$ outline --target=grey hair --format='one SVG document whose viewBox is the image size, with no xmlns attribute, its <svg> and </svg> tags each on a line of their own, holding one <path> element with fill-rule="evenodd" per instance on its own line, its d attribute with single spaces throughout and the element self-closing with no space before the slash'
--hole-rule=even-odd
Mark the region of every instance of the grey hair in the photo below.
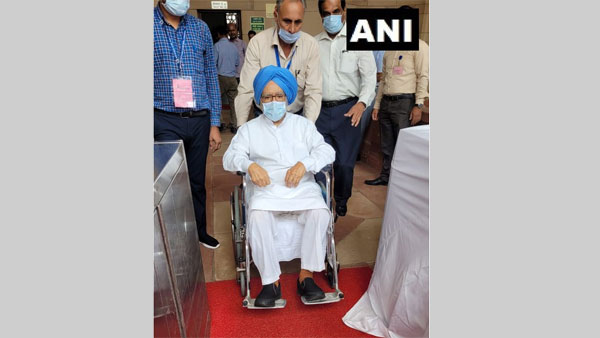
<svg viewBox="0 0 600 338">
<path fill-rule="evenodd" d="M 276 0 L 275 10 L 279 13 L 279 9 L 282 2 L 286 0 Z M 305 0 L 293 0 L 296 2 L 300 1 L 302 4 L 304 9 L 306 9 L 306 5 Z"/>
</svg>

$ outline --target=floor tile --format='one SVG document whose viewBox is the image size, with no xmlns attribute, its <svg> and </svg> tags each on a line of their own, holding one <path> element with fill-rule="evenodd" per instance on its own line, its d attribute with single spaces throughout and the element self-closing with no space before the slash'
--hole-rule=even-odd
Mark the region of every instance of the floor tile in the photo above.
<svg viewBox="0 0 600 338">
<path fill-rule="evenodd" d="M 349 215 L 345 215 L 347 216 L 339 217 L 335 224 L 335 237 L 336 243 L 340 241 L 350 233 L 355 230 L 360 223 L 365 220 L 362 218 L 356 217 Z"/>
<path fill-rule="evenodd" d="M 211 282 L 215 281 L 213 265 L 214 259 L 214 250 L 209 249 L 199 244 L 201 252 L 203 269 L 204 272 L 205 282 Z"/>
<path fill-rule="evenodd" d="M 375 262 L 382 222 L 382 218 L 377 218 L 373 219 L 368 219 L 364 221 L 351 233 L 342 240 L 337 243 L 336 247 L 338 258 L 342 267 L 347 267 L 354 266 L 358 264 L 369 264 Z"/>
<path fill-rule="evenodd" d="M 232 186 L 239 185 L 241 181 L 240 178 L 236 175 L 230 174 L 232 175 L 224 175 L 216 176 L 212 177 L 212 186 L 213 188 L 217 188 L 225 186 Z"/>
<path fill-rule="evenodd" d="M 221 246 L 215 250 L 215 277 L 216 281 L 225 280 L 230 280 L 236 278 L 236 266 L 233 252 L 231 232 L 229 230 L 229 234 L 225 233 L 219 233 L 214 236 L 220 242 Z"/>
<path fill-rule="evenodd" d="M 379 217 L 383 217 L 383 209 L 380 208 L 372 202 L 359 191 L 352 194 L 352 196 L 349 200 L 347 204 L 347 215 L 358 217 L 366 219 Z"/>
<path fill-rule="evenodd" d="M 214 234 L 228 234 L 231 236 L 231 210 L 229 201 L 225 202 L 214 202 L 214 214 L 213 218 L 214 222 Z"/>
</svg>

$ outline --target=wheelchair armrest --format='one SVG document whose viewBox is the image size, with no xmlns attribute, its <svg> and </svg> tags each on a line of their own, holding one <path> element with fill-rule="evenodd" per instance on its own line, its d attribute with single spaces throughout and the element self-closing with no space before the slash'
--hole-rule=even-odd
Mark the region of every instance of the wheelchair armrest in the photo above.
<svg viewBox="0 0 600 338">
<path fill-rule="evenodd" d="M 329 164 L 327 165 L 320 170 L 319 172 L 324 173 L 330 173 L 332 170 L 332 164 Z"/>
</svg>

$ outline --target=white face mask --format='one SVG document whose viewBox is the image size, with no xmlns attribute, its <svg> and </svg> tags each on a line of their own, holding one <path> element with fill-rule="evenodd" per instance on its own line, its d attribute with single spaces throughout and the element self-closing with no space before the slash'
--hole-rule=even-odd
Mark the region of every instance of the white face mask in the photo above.
<svg viewBox="0 0 600 338">
<path fill-rule="evenodd" d="M 166 10 L 171 14 L 175 16 L 180 16 L 178 17 L 184 16 L 187 12 L 190 6 L 190 1 L 188 0 L 166 0 L 166 2 L 162 4 Z"/>
<path fill-rule="evenodd" d="M 264 115 L 272 121 L 275 122 L 279 121 L 283 117 L 286 112 L 287 105 L 285 101 L 279 102 L 281 101 L 273 101 L 266 103 L 262 103 L 262 108 Z"/>
</svg>

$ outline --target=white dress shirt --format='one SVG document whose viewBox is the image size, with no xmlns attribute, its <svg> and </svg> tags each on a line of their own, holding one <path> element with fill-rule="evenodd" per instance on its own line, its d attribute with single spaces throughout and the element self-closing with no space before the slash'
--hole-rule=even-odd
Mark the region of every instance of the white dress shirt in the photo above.
<svg viewBox="0 0 600 338">
<path fill-rule="evenodd" d="M 376 76 L 377 69 L 372 51 L 347 51 L 346 40 L 346 26 L 345 22 L 343 28 L 332 40 L 325 30 L 314 37 L 319 43 L 320 64 L 323 77 L 323 90 L 322 97 L 323 101 L 335 101 L 351 97 L 359 97 L 359 102 L 363 102 L 368 107 L 375 96 Z"/>
<path fill-rule="evenodd" d="M 225 170 L 233 172 L 239 171 L 248 172 L 248 167 L 254 162 L 267 171 L 271 182 L 268 186 L 263 187 L 253 186 L 248 210 L 292 211 L 324 208 L 328 209 L 322 195 L 321 189 L 315 181 L 313 175 L 335 160 L 335 151 L 324 139 L 312 122 L 304 117 L 286 112 L 285 118 L 277 127 L 264 114 L 242 125 L 236 133 L 223 157 L 223 166 Z M 285 177 L 288 170 L 298 162 L 302 162 L 307 172 L 295 188 L 288 188 L 285 184 Z"/>
</svg>

